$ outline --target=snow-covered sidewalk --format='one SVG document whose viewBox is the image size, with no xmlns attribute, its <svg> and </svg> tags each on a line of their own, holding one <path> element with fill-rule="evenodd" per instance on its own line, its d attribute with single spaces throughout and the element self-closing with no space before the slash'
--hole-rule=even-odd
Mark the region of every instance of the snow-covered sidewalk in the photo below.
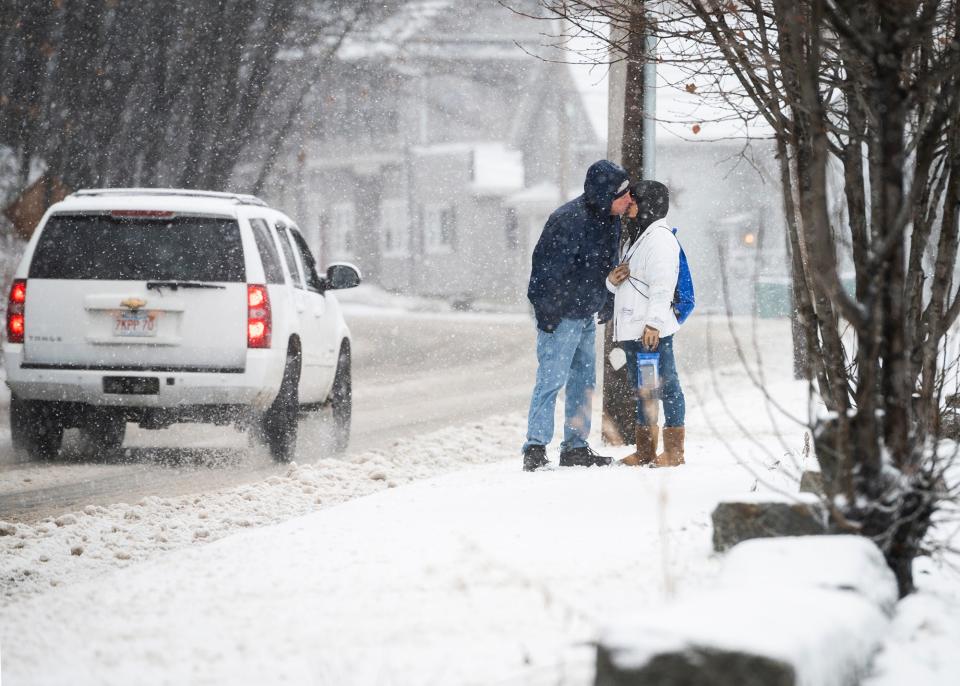
<svg viewBox="0 0 960 686">
<path fill-rule="evenodd" d="M 709 512 L 718 497 L 746 492 L 752 479 L 727 464 L 702 461 L 682 471 L 572 469 L 519 475 L 516 460 L 470 469 L 357 500 L 272 527 L 244 532 L 200 548 L 187 548 L 100 579 L 83 582 L 7 606 L 3 632 L 5 674 L 11 684 L 114 683 L 321 683 L 326 684 L 505 683 L 555 683 L 558 676 L 589 676 L 597 624 L 616 614 L 638 610 L 662 599 L 667 586 L 701 585 L 711 579 Z"/>
</svg>

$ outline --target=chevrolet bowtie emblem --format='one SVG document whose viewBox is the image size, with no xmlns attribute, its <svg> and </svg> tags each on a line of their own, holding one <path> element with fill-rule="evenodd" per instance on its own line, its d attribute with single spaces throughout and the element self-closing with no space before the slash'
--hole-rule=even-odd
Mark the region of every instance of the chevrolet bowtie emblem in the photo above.
<svg viewBox="0 0 960 686">
<path fill-rule="evenodd" d="M 122 300 L 120 304 L 125 307 L 131 310 L 137 310 L 143 307 L 147 304 L 145 300 L 138 298 L 134 298 L 133 297 Z"/>
</svg>

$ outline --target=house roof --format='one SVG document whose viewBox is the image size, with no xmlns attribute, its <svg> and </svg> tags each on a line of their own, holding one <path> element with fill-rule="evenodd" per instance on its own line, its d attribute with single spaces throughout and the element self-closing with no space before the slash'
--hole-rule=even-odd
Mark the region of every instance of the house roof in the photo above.
<svg viewBox="0 0 960 686">
<path fill-rule="evenodd" d="M 478 195 L 505 195 L 513 193 L 524 187 L 524 172 L 523 155 L 521 151 L 512 149 L 501 143 L 492 143 L 475 146 L 473 150 L 473 182 L 470 186 L 471 190 Z"/>
<path fill-rule="evenodd" d="M 347 61 L 409 57 L 462 60 L 479 59 L 530 59 L 526 52 L 517 45 L 520 41 L 541 40 L 542 27 L 527 16 L 522 16 L 495 2 L 483 3 L 466 3 L 449 0 L 410 0 L 381 22 L 348 38 L 338 50 L 338 58 Z M 531 15 L 539 9 L 535 0 L 516 0 L 515 4 Z"/>
<path fill-rule="evenodd" d="M 553 207 L 560 201 L 560 195 L 559 190 L 556 184 L 548 182 L 542 182 L 535 185 L 512 194 L 506 199 L 507 204 L 515 206 L 520 205 L 541 205 Z"/>
<path fill-rule="evenodd" d="M 471 168 L 472 181 L 467 188 L 476 195 L 506 195 L 514 193 L 524 187 L 524 167 L 522 151 L 514 149 L 503 143 L 495 142 L 455 142 L 412 147 L 411 151 L 418 157 L 425 157 L 441 155 L 458 155 L 469 156 Z"/>
<path fill-rule="evenodd" d="M 431 28 L 440 13 L 447 9 L 453 4 L 451 0 L 415 0 L 405 4 L 379 24 L 346 39 L 341 46 L 337 54 L 340 59 L 347 61 L 366 59 L 391 58 L 397 56 L 412 39 Z"/>
</svg>

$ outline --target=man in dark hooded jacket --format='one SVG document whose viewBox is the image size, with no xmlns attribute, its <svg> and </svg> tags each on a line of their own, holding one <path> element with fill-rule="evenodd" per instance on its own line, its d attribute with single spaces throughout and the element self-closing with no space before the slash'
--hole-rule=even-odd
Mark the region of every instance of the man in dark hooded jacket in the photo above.
<svg viewBox="0 0 960 686">
<path fill-rule="evenodd" d="M 525 471 L 533 471 L 547 464 L 546 446 L 553 437 L 556 399 L 560 389 L 565 387 L 565 411 L 564 434 L 560 455 L 560 466 L 609 465 L 610 458 L 596 453 L 586 444 L 591 425 L 592 397 L 595 384 L 595 317 L 599 312 L 601 324 L 612 316 L 612 298 L 606 287 L 608 277 L 617 284 L 627 276 L 616 271 L 620 231 L 620 218 L 632 204 L 627 171 L 613 162 L 602 160 L 591 165 L 587 172 L 582 195 L 558 208 L 549 218 L 533 253 L 528 297 L 533 306 L 538 328 L 537 346 L 538 370 L 529 410 L 527 435 L 523 450 Z"/>
</svg>

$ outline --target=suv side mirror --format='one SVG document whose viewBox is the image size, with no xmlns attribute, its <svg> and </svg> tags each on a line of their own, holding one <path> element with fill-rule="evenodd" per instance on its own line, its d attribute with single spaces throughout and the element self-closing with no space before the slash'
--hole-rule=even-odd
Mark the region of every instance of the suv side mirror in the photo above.
<svg viewBox="0 0 960 686">
<path fill-rule="evenodd" d="M 361 281 L 361 276 L 359 270 L 353 265 L 346 263 L 336 263 L 330 265 L 327 270 L 326 279 L 328 288 L 333 290 L 353 288 L 359 285 Z"/>
</svg>

